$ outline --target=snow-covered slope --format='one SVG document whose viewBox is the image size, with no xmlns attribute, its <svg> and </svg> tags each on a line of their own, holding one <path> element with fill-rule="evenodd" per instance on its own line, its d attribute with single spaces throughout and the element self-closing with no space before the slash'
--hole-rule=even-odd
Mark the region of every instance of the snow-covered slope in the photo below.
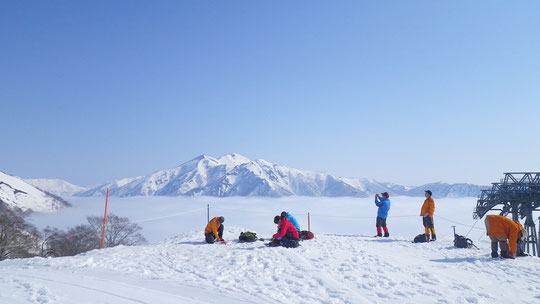
<svg viewBox="0 0 540 304">
<path fill-rule="evenodd" d="M 454 197 L 475 196 L 479 194 L 480 187 L 475 185 L 459 184 L 460 186 L 439 183 L 418 187 L 410 187 L 380 182 L 370 179 L 357 179 L 336 177 L 329 174 L 294 169 L 268 162 L 264 160 L 250 160 L 238 154 L 229 154 L 217 159 L 204 154 L 173 169 L 158 171 L 148 176 L 129 178 L 109 183 L 78 193 L 77 196 L 100 196 L 105 194 L 108 187 L 111 195 L 122 196 L 176 196 L 180 195 L 193 196 L 199 195 L 223 197 L 234 196 L 254 196 L 277 197 L 296 195 L 303 196 L 316 196 L 339 197 L 349 196 L 358 197 L 365 197 L 369 194 L 386 191 L 396 195 L 423 196 L 423 191 L 429 186 L 436 186 L 440 192 L 434 191 L 438 197 L 450 196 Z"/>
<path fill-rule="evenodd" d="M 69 205 L 69 204 L 60 198 L 52 194 L 40 190 L 19 178 L 0 172 L 0 204 L 6 205 L 11 208 L 16 207 L 21 209 L 24 211 L 31 210 L 37 212 L 50 212 Z"/>
<path fill-rule="evenodd" d="M 527 257 L 510 260 L 491 259 L 487 250 L 458 249 L 451 246 L 451 239 L 443 239 L 430 243 L 415 244 L 401 237 L 395 237 L 380 239 L 358 235 L 317 234 L 315 239 L 302 242 L 300 248 L 266 247 L 263 242 L 245 243 L 230 241 L 228 245 L 202 243 L 203 233 L 199 231 L 185 234 L 156 245 L 96 250 L 80 256 L 50 259 L 38 258 L 0 262 L 0 302 L 8 303 L 161 303 L 352 303 L 538 303 L 540 296 L 540 264 L 537 257 Z M 228 228 L 224 236 L 230 240 L 236 237 L 242 229 Z"/>
<path fill-rule="evenodd" d="M 75 185 L 63 180 L 57 179 L 25 179 L 26 182 L 36 187 L 37 188 L 59 196 L 71 196 L 77 193 L 83 191 L 88 189 L 86 188 Z"/>
<path fill-rule="evenodd" d="M 436 242 L 417 244 L 410 243 L 414 236 L 424 231 L 419 213 L 424 199 L 413 197 L 393 197 L 388 220 L 390 238 L 374 238 L 377 208 L 371 198 L 285 197 L 281 198 L 241 197 L 230 198 L 141 196 L 137 197 L 113 198 L 110 202 L 110 210 L 128 217 L 143 227 L 142 232 L 154 245 L 98 250 L 74 257 L 46 259 L 40 258 L 0 261 L 0 303 L 56 303 L 61 304 L 82 303 L 161 303 L 326 303 L 409 303 L 413 304 L 452 303 L 537 303 L 540 298 L 540 265 L 538 257 L 527 257 L 510 260 L 491 259 L 490 240 L 486 237 L 483 222 L 473 219 L 471 212 L 476 203 L 476 198 L 436 198 L 435 222 L 438 238 Z M 240 231 L 256 231 L 259 237 L 268 238 L 275 232 L 274 216 L 285 210 L 295 215 L 303 230 L 307 228 L 309 211 L 311 229 L 315 234 L 315 239 L 301 243 L 301 247 L 294 249 L 264 247 L 262 242 L 240 244 L 236 242 Z M 73 226 L 83 222 L 89 214 L 102 214 L 104 199 L 100 197 L 76 197 L 72 206 L 53 214 L 33 214 L 34 222 L 38 227 L 55 226 Z M 203 232 L 207 216 L 207 204 L 210 204 L 210 216 L 225 216 L 224 238 L 230 245 L 205 245 Z M 471 238 L 479 249 L 456 249 L 452 245 L 453 225 L 458 233 Z"/>
</svg>

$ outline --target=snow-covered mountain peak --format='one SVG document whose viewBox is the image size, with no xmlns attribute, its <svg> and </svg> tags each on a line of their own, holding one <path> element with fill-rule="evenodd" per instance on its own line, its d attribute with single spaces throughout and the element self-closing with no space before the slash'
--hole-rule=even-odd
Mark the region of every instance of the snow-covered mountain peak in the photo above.
<svg viewBox="0 0 540 304">
<path fill-rule="evenodd" d="M 69 204 L 57 196 L 41 190 L 28 183 L 22 179 L 4 173 L 0 171 L 0 205 L 6 205 L 11 208 L 21 208 L 23 211 L 30 210 L 38 212 L 51 212 L 66 206 L 69 206 Z"/>
<path fill-rule="evenodd" d="M 46 191 L 55 195 L 64 196 L 70 196 L 82 191 L 86 190 L 86 188 L 75 185 L 63 180 L 59 179 L 49 179 L 41 178 L 39 179 L 25 179 L 26 182 L 41 190 Z"/>
<path fill-rule="evenodd" d="M 178 168 L 186 167 L 195 166 L 202 161 L 212 162 L 217 163 L 218 161 L 214 158 L 210 156 L 206 155 L 202 154 L 204 155 L 200 155 L 186 162 L 185 162 L 178 166 Z"/>
<path fill-rule="evenodd" d="M 218 160 L 219 164 L 224 164 L 229 168 L 230 168 L 241 165 L 247 163 L 249 163 L 251 160 L 237 153 L 231 153 L 233 154 L 229 154 L 221 156 Z"/>
</svg>

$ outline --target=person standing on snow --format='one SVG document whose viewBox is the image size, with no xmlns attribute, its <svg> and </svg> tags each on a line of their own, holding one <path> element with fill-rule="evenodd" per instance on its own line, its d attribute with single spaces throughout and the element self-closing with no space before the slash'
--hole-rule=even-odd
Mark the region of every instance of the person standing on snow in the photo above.
<svg viewBox="0 0 540 304">
<path fill-rule="evenodd" d="M 425 193 L 426 200 L 424 202 L 422 206 L 420 214 L 423 218 L 423 224 L 425 228 L 426 241 L 429 242 L 430 240 L 430 233 L 431 235 L 431 240 L 434 241 L 436 240 L 436 235 L 434 227 L 433 218 L 435 207 L 434 201 L 432 197 L 432 193 L 430 190 L 426 190 Z"/>
<path fill-rule="evenodd" d="M 513 259 L 517 254 L 518 248 L 517 244 L 520 239 L 525 240 L 528 235 L 527 231 L 523 227 L 519 222 L 515 222 L 503 216 L 497 215 L 488 215 L 485 219 L 486 233 L 491 238 L 491 255 L 494 259 L 498 257 L 498 245 L 500 246 L 501 252 L 500 256 L 503 258 L 509 258 Z"/>
<path fill-rule="evenodd" d="M 386 222 L 391 203 L 389 199 L 389 195 L 387 192 L 383 192 L 380 197 L 378 193 L 375 196 L 375 203 L 378 208 L 376 223 L 377 233 L 376 237 L 382 237 L 382 229 L 385 232 L 384 237 L 389 237 L 389 234 Z"/>
<path fill-rule="evenodd" d="M 224 218 L 225 217 L 221 216 L 219 217 L 215 217 L 209 221 L 204 231 L 206 243 L 213 244 L 216 240 L 223 241 L 224 241 L 222 237 L 223 233 L 224 227 L 222 223 L 224 222 Z"/>
<path fill-rule="evenodd" d="M 281 214 L 282 219 L 283 217 L 287 218 L 288 221 L 294 225 L 294 226 L 297 230 L 299 233 L 301 230 L 297 220 L 291 214 L 287 212 L 283 211 Z"/>
<path fill-rule="evenodd" d="M 286 217 L 275 216 L 274 223 L 278 225 L 278 232 L 272 236 L 272 240 L 271 244 L 279 246 L 280 245 L 284 247 L 294 248 L 299 246 L 298 239 L 299 241 L 299 235 L 298 231 L 293 224 L 288 221 Z"/>
</svg>

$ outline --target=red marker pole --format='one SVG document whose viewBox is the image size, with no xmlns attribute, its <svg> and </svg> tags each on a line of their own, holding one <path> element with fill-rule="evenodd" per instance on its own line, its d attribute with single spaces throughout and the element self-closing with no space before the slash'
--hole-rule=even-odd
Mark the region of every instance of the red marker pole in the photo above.
<svg viewBox="0 0 540 304">
<path fill-rule="evenodd" d="M 310 231 L 310 214 L 308 211 L 308 231 Z"/>
<path fill-rule="evenodd" d="M 106 225 L 107 213 L 108 204 L 109 188 L 107 188 L 106 197 L 105 209 L 103 225 L 102 232 L 101 247 L 99 248 L 103 249 L 104 245 L 104 241 Z"/>
</svg>

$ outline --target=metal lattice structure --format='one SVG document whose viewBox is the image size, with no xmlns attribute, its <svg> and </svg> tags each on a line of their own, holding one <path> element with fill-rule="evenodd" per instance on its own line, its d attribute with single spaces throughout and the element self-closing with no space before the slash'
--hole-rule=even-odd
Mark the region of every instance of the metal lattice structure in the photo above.
<svg viewBox="0 0 540 304">
<path fill-rule="evenodd" d="M 489 210 L 496 210 L 500 211 L 500 215 L 505 216 L 512 213 L 512 220 L 516 221 L 524 219 L 524 227 L 530 235 L 525 243 L 526 247 L 526 252 L 536 256 L 540 256 L 540 241 L 535 226 L 533 215 L 533 211 L 540 211 L 540 172 L 523 172 L 519 173 L 504 173 L 505 177 L 498 183 L 492 183 L 492 189 L 482 190 L 478 200 L 477 205 L 473 214 L 473 218 L 482 218 Z"/>
</svg>

